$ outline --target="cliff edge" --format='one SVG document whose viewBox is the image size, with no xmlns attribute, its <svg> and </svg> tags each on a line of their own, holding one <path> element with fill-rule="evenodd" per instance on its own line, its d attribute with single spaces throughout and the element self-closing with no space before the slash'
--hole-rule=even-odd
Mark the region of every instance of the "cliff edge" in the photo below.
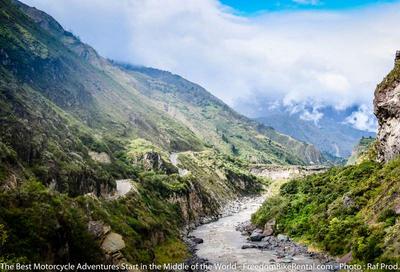
<svg viewBox="0 0 400 272">
<path fill-rule="evenodd" d="M 374 102 L 374 111 L 379 124 L 377 139 L 377 145 L 378 161 L 382 162 L 386 162 L 394 158 L 400 154 L 400 51 L 397 51 L 395 61 L 395 67 L 376 88 Z"/>
</svg>

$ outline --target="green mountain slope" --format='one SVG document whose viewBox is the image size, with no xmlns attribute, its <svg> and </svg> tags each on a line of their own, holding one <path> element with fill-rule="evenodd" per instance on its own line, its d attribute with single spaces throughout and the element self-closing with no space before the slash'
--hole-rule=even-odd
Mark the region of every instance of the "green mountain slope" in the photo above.
<svg viewBox="0 0 400 272">
<path fill-rule="evenodd" d="M 118 139 L 120 147 L 126 145 L 125 141 L 138 137 L 147 139 L 163 149 L 169 151 L 203 150 L 207 147 L 212 146 L 224 153 L 264 163 L 294 164 L 321 163 L 323 160 L 320 154 L 311 146 L 282 135 L 271 129 L 260 126 L 235 113 L 224 104 L 200 87 L 176 76 L 160 76 L 155 73 L 134 74 L 124 71 L 100 57 L 92 48 L 82 43 L 70 33 L 64 31 L 60 25 L 49 16 L 42 12 L 19 3 L 13 2 L 26 13 L 20 13 L 17 9 L 5 8 L 2 12 L 1 44 L 3 49 L 1 54 L 3 78 L 10 78 L 18 86 L 24 85 L 32 91 L 24 99 L 32 101 L 34 96 L 42 96 L 45 102 L 53 105 L 73 119 L 93 137 L 90 141 L 101 141 L 108 138 Z M 87 151 L 104 152 L 111 156 L 108 145 L 94 144 L 97 148 L 86 145 L 87 149 L 80 157 L 87 157 Z M 40 164 L 49 139 L 54 135 L 52 130 L 43 141 L 40 152 L 36 152 Z M 166 104 L 179 109 L 174 113 L 165 110 Z M 14 149 L 15 142 L 2 140 L 9 148 Z M 158 100 L 154 95 L 150 95 L 151 91 L 162 93 Z M 55 180 L 52 176 L 42 177 L 46 180 Z M 7 111 L 6 116 L 14 114 Z M 36 127 L 32 133 L 39 131 Z M 9 5 L 4 0 L 3 5 Z M 10 102 L 5 98 L 4 103 Z M 38 24 L 33 24 L 32 19 Z M 22 164 L 27 162 L 23 159 Z"/>
<path fill-rule="evenodd" d="M 324 163 L 324 159 L 314 146 L 296 140 L 280 133 L 269 127 L 264 126 L 238 114 L 221 101 L 213 96 L 200 86 L 171 73 L 151 68 L 140 67 L 124 64 L 118 64 L 134 78 L 137 89 L 150 100 L 151 105 L 163 111 L 171 117 L 178 120 L 187 126 L 209 146 L 213 147 L 224 153 L 233 155 L 253 162 L 301 164 Z"/>
</svg>

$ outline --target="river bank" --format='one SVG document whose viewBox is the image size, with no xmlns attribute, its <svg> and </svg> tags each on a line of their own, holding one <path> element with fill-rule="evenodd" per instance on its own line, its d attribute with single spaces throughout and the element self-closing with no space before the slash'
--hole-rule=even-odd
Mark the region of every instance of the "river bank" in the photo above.
<svg viewBox="0 0 400 272">
<path fill-rule="evenodd" d="M 198 263 L 207 264 L 206 269 L 200 269 L 196 271 L 200 271 L 245 271 L 337 271 L 338 265 L 333 260 L 320 254 L 309 252 L 306 247 L 296 244 L 287 237 L 281 235 L 277 237 L 273 236 L 268 236 L 258 241 L 249 241 L 249 234 L 252 230 L 248 229 L 251 216 L 260 206 L 265 199 L 265 195 L 240 200 L 237 211 L 232 211 L 230 215 L 226 215 L 215 221 L 200 226 L 189 233 L 188 239 L 192 249 L 195 253 L 195 257 L 191 259 L 191 263 Z"/>
</svg>

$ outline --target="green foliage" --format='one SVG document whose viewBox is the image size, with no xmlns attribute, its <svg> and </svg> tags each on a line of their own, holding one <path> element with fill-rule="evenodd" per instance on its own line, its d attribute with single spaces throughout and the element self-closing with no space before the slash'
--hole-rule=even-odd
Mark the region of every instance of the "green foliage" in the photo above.
<svg viewBox="0 0 400 272">
<path fill-rule="evenodd" d="M 5 229 L 4 225 L 0 224 L 0 249 L 1 247 L 5 242 L 7 238 L 7 233 Z"/>
<path fill-rule="evenodd" d="M 278 217 L 284 210 L 283 210 L 286 205 L 285 199 L 279 196 L 276 196 L 269 198 L 269 200 L 263 203 L 263 204 L 260 208 L 256 213 L 252 215 L 252 222 L 257 225 L 262 226 L 264 226 L 266 222 L 270 220 Z"/>
<path fill-rule="evenodd" d="M 179 263 L 184 261 L 189 255 L 186 247 L 183 243 L 183 242 L 177 239 L 170 239 L 161 245 L 156 247 L 155 250 L 155 259 L 156 263 L 160 264 L 169 263 Z"/>
<path fill-rule="evenodd" d="M 161 149 L 155 146 L 154 144 L 147 140 L 141 138 L 137 138 L 137 139 L 132 140 L 129 145 L 129 150 L 128 155 L 132 157 L 139 157 L 148 152 L 161 152 Z"/>
<path fill-rule="evenodd" d="M 176 193 L 179 194 L 183 194 L 189 190 L 188 180 L 175 174 L 172 175 L 160 174 L 153 172 L 144 172 L 140 177 L 144 187 L 151 191 L 157 192 L 161 197 L 166 198 Z"/>
<path fill-rule="evenodd" d="M 400 76 L 400 62 L 398 61 L 397 60 L 394 67 L 392 70 L 385 78 L 377 87 L 377 92 L 384 91 L 382 90 L 386 90 L 389 88 L 394 88 L 395 85 L 399 82 Z"/>
<path fill-rule="evenodd" d="M 180 239 L 179 229 L 182 225 L 180 210 L 173 204 L 166 202 L 164 197 L 173 193 L 184 193 L 185 189 L 184 182 L 178 183 L 179 177 L 173 177 L 169 180 L 164 180 L 165 176 L 154 174 L 149 174 L 144 176 L 138 188 L 139 193 L 133 193 L 124 198 L 112 201 L 83 196 L 72 198 L 62 194 L 51 192 L 40 183 L 34 180 L 29 181 L 17 190 L 0 193 L 0 254 L 8 260 L 25 260 L 31 262 L 43 261 L 51 254 L 53 262 L 60 263 L 69 262 L 73 263 L 82 262 L 99 263 L 103 262 L 103 255 L 98 242 L 88 231 L 87 225 L 90 220 L 100 220 L 110 225 L 114 231 L 123 235 L 126 245 L 123 254 L 131 262 L 160 262 L 164 260 L 181 261 L 188 255 L 186 247 Z M 168 253 L 162 250 L 168 248 Z"/>
<path fill-rule="evenodd" d="M 382 211 L 378 218 L 378 222 L 384 222 L 385 224 L 385 226 L 391 226 L 395 224 L 396 222 L 397 215 L 395 211 L 392 209 L 386 209 Z"/>
<path fill-rule="evenodd" d="M 32 180 L 27 182 L 19 189 L 15 191 L 1 193 L 0 200 L 0 223 L 7 228 L 7 238 L 1 248 L 2 255 L 8 259 L 21 258 L 32 261 L 38 261 L 43 260 L 43 256 L 52 252 L 60 252 L 55 261 L 60 262 L 68 258 L 71 262 L 90 261 L 94 263 L 100 261 L 101 254 L 94 240 L 87 232 L 87 228 L 85 222 L 85 212 L 75 207 L 67 197 L 63 195 L 53 195 L 39 182 Z M 65 240 L 60 245 L 62 236 Z"/>
<path fill-rule="evenodd" d="M 383 166 L 373 161 L 364 161 L 358 165 L 331 169 L 325 173 L 310 176 L 300 179 L 292 180 L 281 187 L 279 196 L 267 199 L 260 209 L 252 217 L 252 221 L 260 227 L 272 218 L 276 218 L 278 231 L 287 233 L 295 238 L 312 244 L 334 255 L 343 255 L 351 251 L 355 262 L 395 261 L 396 257 L 395 253 L 400 249 L 396 239 L 399 222 L 393 208 L 395 196 L 400 193 L 400 184 L 398 177 L 400 170 L 400 160 L 395 160 Z M 394 237 L 390 239 L 385 237 Z"/>
</svg>

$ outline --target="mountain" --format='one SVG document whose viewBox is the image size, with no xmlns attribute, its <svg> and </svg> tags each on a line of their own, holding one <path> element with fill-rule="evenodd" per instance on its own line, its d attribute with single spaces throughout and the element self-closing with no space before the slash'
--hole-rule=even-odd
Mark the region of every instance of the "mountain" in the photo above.
<svg viewBox="0 0 400 272">
<path fill-rule="evenodd" d="M 266 125 L 273 127 L 278 130 L 295 138 L 312 144 L 322 151 L 329 153 L 334 156 L 345 158 L 349 157 L 353 148 L 361 137 L 373 137 L 376 133 L 356 129 L 349 125 L 335 120 L 327 116 L 322 117 L 318 122 L 303 120 L 297 115 L 290 114 L 284 111 L 284 113 L 268 114 L 268 117 L 262 117 L 255 119 L 258 121 Z"/>
<path fill-rule="evenodd" d="M 360 264 L 361 266 L 374 263 L 380 263 L 398 265 L 400 261 L 400 197 L 400 182 L 399 178 L 400 168 L 399 129 L 400 117 L 399 113 L 400 103 L 398 98 L 400 94 L 400 62 L 398 53 L 396 59 L 395 67 L 376 89 L 374 103 L 375 113 L 379 123 L 377 140 L 366 138 L 362 139 L 356 151 L 362 155 L 354 159 L 354 164 L 343 167 L 334 167 L 324 173 L 293 180 L 282 186 L 278 195 L 268 199 L 252 218 L 253 223 L 261 227 L 268 222 L 276 222 L 276 231 L 280 233 L 286 233 L 296 240 L 302 241 L 321 251 L 327 252 L 332 256 L 338 257 L 340 263 Z M 380 266 L 381 271 L 391 271 L 390 267 Z"/>
<path fill-rule="evenodd" d="M 320 164 L 325 161 L 320 152 L 311 145 L 296 140 L 277 131 L 238 114 L 217 98 L 213 96 L 200 86 L 190 82 L 177 75 L 151 68 L 133 66 L 128 64 L 117 64 L 126 72 L 136 80 L 137 89 L 150 101 L 151 105 L 164 112 L 169 116 L 181 122 L 187 126 L 204 141 L 206 146 L 210 146 L 219 150 L 224 153 L 234 155 L 256 163 L 281 163 L 298 164 Z"/>
<path fill-rule="evenodd" d="M 89 263 L 153 263 L 180 262 L 191 256 L 180 234 L 182 230 L 218 216 L 223 206 L 230 200 L 247 194 L 258 193 L 267 181 L 251 175 L 250 164 L 320 164 L 325 160 L 314 146 L 294 139 L 238 114 L 201 87 L 169 72 L 117 63 L 103 58 L 92 48 L 67 31 L 48 14 L 14 0 L 0 0 L 0 254 L 0 262 Z"/>
<path fill-rule="evenodd" d="M 359 139 L 363 137 L 374 137 L 376 133 L 357 129 L 345 122 L 346 118 L 358 109 L 354 107 L 344 111 L 338 111 L 329 107 L 319 109 L 317 114 L 320 114 L 317 121 L 309 118 L 305 118 L 303 111 L 293 111 L 292 107 L 284 106 L 280 104 L 276 104 L 272 105 L 266 101 L 262 104 L 259 100 L 257 106 L 242 104 L 235 107 L 240 111 L 247 112 L 250 116 L 254 116 L 254 119 L 267 126 L 270 126 L 280 132 L 291 136 L 296 139 L 312 144 L 323 152 L 329 153 L 332 156 L 340 158 L 346 158 L 350 156 L 354 146 L 358 143 Z M 248 108 L 257 108 L 256 112 L 249 112 Z M 309 109 L 311 113 L 313 109 Z"/>
</svg>

